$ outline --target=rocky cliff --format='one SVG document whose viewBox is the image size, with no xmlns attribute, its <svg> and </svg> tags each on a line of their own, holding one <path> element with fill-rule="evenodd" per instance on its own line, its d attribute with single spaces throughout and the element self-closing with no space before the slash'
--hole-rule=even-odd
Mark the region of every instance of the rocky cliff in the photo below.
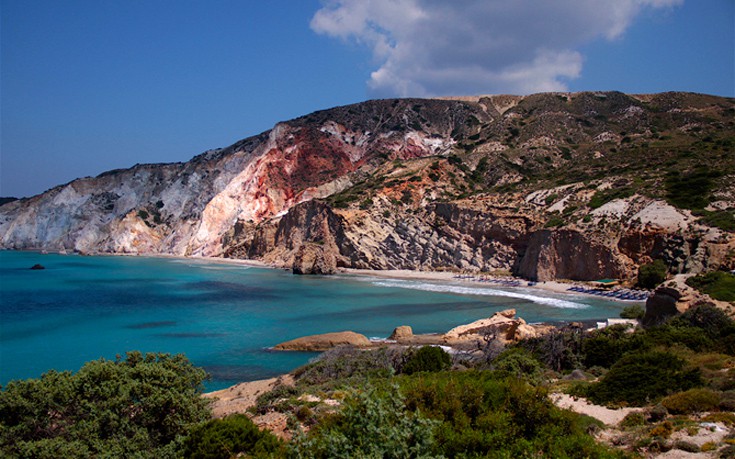
<svg viewBox="0 0 735 459">
<path fill-rule="evenodd" d="M 83 252 L 195 255 L 258 259 L 302 273 L 332 273 L 339 267 L 394 269 L 508 270 L 531 279 L 634 278 L 638 265 L 659 257 L 676 273 L 735 266 L 735 151 L 735 100 L 697 94 L 675 93 L 635 96 L 616 93 L 551 93 L 526 96 L 484 96 L 471 98 L 378 100 L 326 110 L 276 125 L 272 130 L 225 148 L 207 152 L 186 163 L 141 165 L 71 182 L 34 197 L 0 205 L 0 247 L 12 249 L 73 250 Z"/>
</svg>

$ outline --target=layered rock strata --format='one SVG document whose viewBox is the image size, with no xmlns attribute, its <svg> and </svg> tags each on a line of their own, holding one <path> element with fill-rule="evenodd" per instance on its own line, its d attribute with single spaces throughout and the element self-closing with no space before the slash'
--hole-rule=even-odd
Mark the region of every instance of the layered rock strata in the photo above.
<svg viewBox="0 0 735 459">
<path fill-rule="evenodd" d="M 99 253 L 164 254 L 258 259 L 303 274 L 330 274 L 338 268 L 485 271 L 504 270 L 533 280 L 618 278 L 633 279 L 640 264 L 663 258 L 673 274 L 735 267 L 735 236 L 726 224 L 735 209 L 734 100 L 680 92 L 635 97 L 619 93 L 555 93 L 524 96 L 485 96 L 447 100 L 413 99 L 372 101 L 318 112 L 277 125 L 271 130 L 222 149 L 208 151 L 186 163 L 140 165 L 74 181 L 31 198 L 7 202 L 0 206 L 0 248 Z M 702 188 L 701 196 L 685 196 L 688 179 Z M 692 202 L 704 208 L 695 212 L 686 209 Z"/>
</svg>

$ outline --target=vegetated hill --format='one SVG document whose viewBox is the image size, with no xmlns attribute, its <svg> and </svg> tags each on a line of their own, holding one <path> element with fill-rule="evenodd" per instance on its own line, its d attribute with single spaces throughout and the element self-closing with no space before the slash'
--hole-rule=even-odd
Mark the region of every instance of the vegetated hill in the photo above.
<svg viewBox="0 0 735 459">
<path fill-rule="evenodd" d="M 137 166 L 71 182 L 35 197 L 5 204 L 0 209 L 0 245 L 8 249 L 40 248 L 94 252 L 200 255 L 259 259 L 300 272 L 330 273 L 338 267 L 394 269 L 510 270 L 532 279 L 634 278 L 638 265 L 662 258 L 673 273 L 735 267 L 735 99 L 687 93 L 643 95 L 585 92 L 441 99 L 376 100 L 322 111 L 276 125 L 272 130 L 199 156 L 186 163 Z"/>
</svg>

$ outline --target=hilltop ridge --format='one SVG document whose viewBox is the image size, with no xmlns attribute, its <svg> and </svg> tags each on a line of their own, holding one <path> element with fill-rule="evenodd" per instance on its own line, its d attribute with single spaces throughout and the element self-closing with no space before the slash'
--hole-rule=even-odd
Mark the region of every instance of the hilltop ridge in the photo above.
<svg viewBox="0 0 735 459">
<path fill-rule="evenodd" d="M 615 278 L 632 279 L 640 264 L 662 258 L 671 273 L 692 273 L 721 268 L 735 269 L 735 99 L 688 93 L 629 95 L 617 92 L 584 92 L 418 99 L 375 100 L 319 111 L 275 125 L 273 129 L 239 141 L 226 148 L 210 150 L 185 163 L 139 165 L 73 181 L 40 195 L 0 205 L 0 247 L 14 249 L 74 250 L 86 253 L 126 253 L 251 258 L 304 273 L 330 273 L 341 267 L 368 269 L 401 269 L 486 271 L 505 270 L 534 280 Z"/>
</svg>

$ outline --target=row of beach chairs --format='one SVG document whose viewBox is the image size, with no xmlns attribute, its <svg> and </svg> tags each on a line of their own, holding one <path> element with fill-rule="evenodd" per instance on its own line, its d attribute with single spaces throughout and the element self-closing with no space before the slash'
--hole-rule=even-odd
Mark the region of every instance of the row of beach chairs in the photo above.
<svg viewBox="0 0 735 459">
<path fill-rule="evenodd" d="M 493 283 L 504 286 L 515 287 L 521 286 L 521 281 L 516 279 L 507 279 L 488 277 L 478 277 L 471 275 L 457 275 L 453 278 L 459 279 L 477 281 L 475 282 Z"/>
<path fill-rule="evenodd" d="M 626 289 L 604 290 L 579 286 L 572 286 L 566 290 L 575 292 L 596 295 L 605 297 L 616 298 L 621 300 L 636 301 L 644 301 L 649 297 L 649 292 L 637 290 Z"/>
</svg>

